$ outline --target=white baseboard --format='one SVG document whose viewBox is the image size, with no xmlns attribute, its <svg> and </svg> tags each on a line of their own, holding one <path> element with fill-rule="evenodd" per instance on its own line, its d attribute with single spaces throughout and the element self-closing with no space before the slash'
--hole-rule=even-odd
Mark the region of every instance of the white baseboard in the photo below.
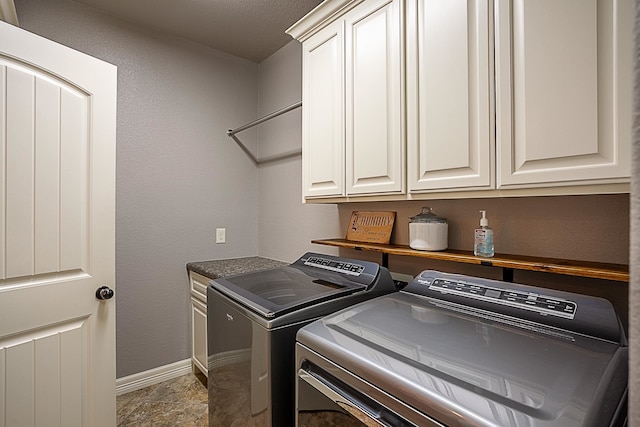
<svg viewBox="0 0 640 427">
<path fill-rule="evenodd" d="M 120 395 L 126 393 L 138 390 L 148 386 L 191 373 L 192 369 L 191 359 L 187 359 L 162 366 L 125 377 L 116 379 L 116 395 Z"/>
</svg>

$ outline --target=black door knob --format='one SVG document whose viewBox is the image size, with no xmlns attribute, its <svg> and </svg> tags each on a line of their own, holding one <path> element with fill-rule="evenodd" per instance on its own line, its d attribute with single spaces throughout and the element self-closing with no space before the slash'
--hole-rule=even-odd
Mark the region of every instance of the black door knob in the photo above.
<svg viewBox="0 0 640 427">
<path fill-rule="evenodd" d="M 108 287 L 106 286 L 102 286 L 96 290 L 96 298 L 100 300 L 106 300 L 112 298 L 114 295 L 114 291 Z"/>
</svg>

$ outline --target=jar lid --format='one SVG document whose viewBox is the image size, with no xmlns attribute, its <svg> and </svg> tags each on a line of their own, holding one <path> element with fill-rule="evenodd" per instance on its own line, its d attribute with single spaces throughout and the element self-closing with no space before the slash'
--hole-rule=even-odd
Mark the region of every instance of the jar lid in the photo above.
<svg viewBox="0 0 640 427">
<path fill-rule="evenodd" d="M 446 219 L 438 216 L 431 211 L 433 210 L 429 207 L 423 207 L 421 213 L 415 216 L 410 218 L 410 222 L 431 223 L 447 223 Z"/>
</svg>

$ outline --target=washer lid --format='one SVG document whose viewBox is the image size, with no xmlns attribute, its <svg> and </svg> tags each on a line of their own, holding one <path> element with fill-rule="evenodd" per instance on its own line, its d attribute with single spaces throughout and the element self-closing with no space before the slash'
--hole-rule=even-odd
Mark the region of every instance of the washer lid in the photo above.
<svg viewBox="0 0 640 427">
<path fill-rule="evenodd" d="M 220 279 L 210 282 L 213 288 L 246 306 L 266 318 L 273 318 L 297 309 L 316 303 L 366 289 L 365 285 L 346 281 L 340 282 L 336 280 L 332 281 L 311 276 L 296 268 L 289 266 L 240 275 Z"/>
<path fill-rule="evenodd" d="M 307 253 L 289 266 L 220 278 L 210 282 L 211 286 L 218 291 L 264 317 L 270 319 L 316 304 L 360 291 L 378 290 L 383 291 L 395 290 L 395 286 L 389 274 L 380 275 L 381 267 L 375 263 L 359 260 L 354 260 L 327 255 L 312 253 Z"/>
<path fill-rule="evenodd" d="M 359 304 L 326 317 L 303 328 L 296 335 L 300 343 L 398 399 L 446 425 L 507 426 L 559 426 L 608 425 L 627 385 L 627 348 L 618 344 L 500 315 L 492 316 L 486 312 L 454 309 L 449 303 L 406 293 L 400 292 Z"/>
</svg>

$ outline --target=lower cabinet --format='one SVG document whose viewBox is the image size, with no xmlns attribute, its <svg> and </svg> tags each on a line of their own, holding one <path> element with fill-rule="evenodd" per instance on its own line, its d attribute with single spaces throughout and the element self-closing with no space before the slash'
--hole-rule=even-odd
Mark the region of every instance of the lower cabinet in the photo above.
<svg viewBox="0 0 640 427">
<path fill-rule="evenodd" d="M 191 297 L 191 339 L 192 345 L 191 354 L 192 366 L 194 373 L 200 370 L 206 377 L 208 374 L 207 349 L 207 307 L 206 303 L 207 299 L 206 294 L 207 285 L 210 279 L 194 272 L 189 272 L 189 277 Z"/>
</svg>

